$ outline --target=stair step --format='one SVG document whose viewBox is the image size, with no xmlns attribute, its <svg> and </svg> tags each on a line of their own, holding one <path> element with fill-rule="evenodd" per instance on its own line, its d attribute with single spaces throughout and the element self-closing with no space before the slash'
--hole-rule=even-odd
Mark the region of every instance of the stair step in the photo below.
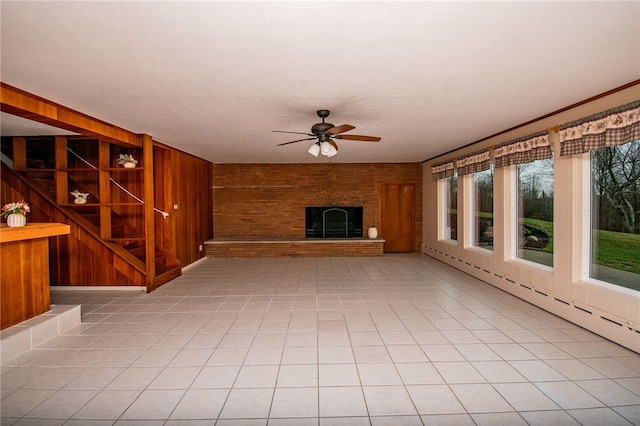
<svg viewBox="0 0 640 426">
<path fill-rule="evenodd" d="M 90 213 L 89 214 L 85 214 L 84 212 L 77 210 L 75 211 L 85 220 L 91 225 L 95 227 L 96 231 L 99 226 L 99 215 Z"/>
<path fill-rule="evenodd" d="M 127 225 L 123 224 L 112 224 L 111 233 L 112 231 L 112 236 L 114 240 L 125 239 L 130 240 L 128 239 L 133 239 L 133 240 L 142 238 L 142 236 L 134 229 Z"/>
<path fill-rule="evenodd" d="M 48 192 L 52 194 L 54 194 L 56 189 L 55 186 L 55 181 L 51 179 L 43 178 L 35 177 L 37 178 L 31 178 L 34 183 L 39 187 L 42 188 Z"/>
<path fill-rule="evenodd" d="M 26 164 L 28 168 L 47 168 L 46 164 L 43 160 L 39 159 L 27 158 L 26 160 Z"/>
<path fill-rule="evenodd" d="M 38 179 L 48 181 L 54 181 L 55 179 L 54 173 L 50 171 L 29 171 L 25 173 L 27 173 L 30 179 Z"/>
</svg>

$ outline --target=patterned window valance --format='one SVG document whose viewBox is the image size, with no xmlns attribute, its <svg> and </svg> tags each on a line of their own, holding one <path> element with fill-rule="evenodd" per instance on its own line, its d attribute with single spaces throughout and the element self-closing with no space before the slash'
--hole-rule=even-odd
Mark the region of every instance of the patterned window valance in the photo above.
<svg viewBox="0 0 640 426">
<path fill-rule="evenodd" d="M 490 152 L 489 150 L 474 154 L 461 158 L 457 160 L 458 174 L 460 176 L 472 173 L 480 172 L 486 170 L 490 168 Z"/>
<path fill-rule="evenodd" d="M 553 155 L 550 144 L 548 132 L 544 131 L 515 140 L 501 145 L 495 148 L 494 153 L 494 162 L 496 168 L 519 164 L 530 163 L 539 160 L 551 158 Z"/>
<path fill-rule="evenodd" d="M 434 180 L 448 178 L 454 176 L 454 163 L 455 162 L 451 161 L 446 163 L 438 165 L 432 167 L 432 176 Z"/>
<path fill-rule="evenodd" d="M 640 100 L 572 122 L 561 125 L 560 130 L 561 156 L 576 154 L 598 150 L 610 146 L 620 145 L 640 139 Z"/>
</svg>

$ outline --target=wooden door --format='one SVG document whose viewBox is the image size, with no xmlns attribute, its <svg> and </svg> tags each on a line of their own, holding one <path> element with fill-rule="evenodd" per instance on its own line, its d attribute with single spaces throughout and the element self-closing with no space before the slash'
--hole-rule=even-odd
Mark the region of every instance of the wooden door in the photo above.
<svg viewBox="0 0 640 426">
<path fill-rule="evenodd" d="M 400 184 L 382 184 L 380 192 L 380 237 L 385 239 L 384 248 L 384 252 L 411 252 L 415 251 L 415 233 L 414 228 L 415 206 L 415 184 L 402 183 Z"/>
</svg>

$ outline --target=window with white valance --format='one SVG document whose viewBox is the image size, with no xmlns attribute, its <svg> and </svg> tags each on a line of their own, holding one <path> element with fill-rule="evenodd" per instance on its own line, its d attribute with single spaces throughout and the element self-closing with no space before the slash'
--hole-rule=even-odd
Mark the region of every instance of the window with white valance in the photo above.
<svg viewBox="0 0 640 426">
<path fill-rule="evenodd" d="M 618 146 L 640 139 L 640 100 L 572 122 L 560 125 L 560 132 L 561 156 L 585 153 L 591 151 L 596 151 L 611 146 Z"/>
<path fill-rule="evenodd" d="M 494 166 L 498 168 L 516 165 L 513 177 L 517 189 L 514 208 L 515 214 L 511 221 L 515 231 L 515 239 L 512 243 L 514 248 L 512 252 L 516 258 L 553 268 L 553 229 L 554 217 L 553 213 L 554 195 L 554 170 L 553 153 L 549 139 L 549 134 L 547 130 L 513 140 L 498 146 L 494 150 Z"/>
<path fill-rule="evenodd" d="M 538 132 L 538 133 L 514 140 L 496 147 L 494 151 L 494 166 L 497 168 L 520 164 L 530 163 L 535 161 L 552 158 L 553 155 L 549 138 L 548 131 Z"/>
<path fill-rule="evenodd" d="M 458 175 L 460 176 L 473 173 L 481 172 L 490 169 L 490 162 L 491 158 L 489 149 L 481 152 L 477 153 L 458 159 L 457 162 Z"/>
<path fill-rule="evenodd" d="M 432 178 L 435 180 L 449 178 L 454 176 L 455 170 L 453 161 L 434 166 L 432 166 Z"/>
</svg>

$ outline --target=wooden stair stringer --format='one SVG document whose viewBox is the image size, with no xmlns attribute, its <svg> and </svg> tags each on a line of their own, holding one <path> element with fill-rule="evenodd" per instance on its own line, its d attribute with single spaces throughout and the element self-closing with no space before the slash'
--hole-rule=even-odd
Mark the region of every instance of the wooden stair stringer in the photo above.
<svg viewBox="0 0 640 426">
<path fill-rule="evenodd" d="M 82 239 L 89 246 L 93 247 L 100 252 L 99 246 L 109 251 L 116 258 L 111 261 L 112 268 L 118 270 L 112 274 L 122 276 L 123 272 L 128 276 L 129 282 L 123 285 L 135 285 L 146 286 L 146 271 L 144 262 L 116 243 L 102 240 L 95 226 L 80 214 L 69 208 L 57 205 L 48 193 L 30 182 L 30 179 L 15 171 L 4 163 L 2 163 L 2 181 L 13 188 L 27 199 L 28 198 L 32 208 L 32 218 L 40 215 L 41 219 L 31 219 L 37 221 L 53 221 L 72 224 L 72 233 L 74 237 Z M 164 272 L 152 279 L 154 288 L 168 281 L 162 278 L 170 275 L 172 279 L 181 274 L 180 262 L 161 248 L 156 248 L 156 250 L 169 258 L 172 264 L 166 267 Z M 101 283 L 71 283 L 71 285 L 106 285 Z M 124 284 L 112 283 L 107 285 L 119 286 Z"/>
</svg>

